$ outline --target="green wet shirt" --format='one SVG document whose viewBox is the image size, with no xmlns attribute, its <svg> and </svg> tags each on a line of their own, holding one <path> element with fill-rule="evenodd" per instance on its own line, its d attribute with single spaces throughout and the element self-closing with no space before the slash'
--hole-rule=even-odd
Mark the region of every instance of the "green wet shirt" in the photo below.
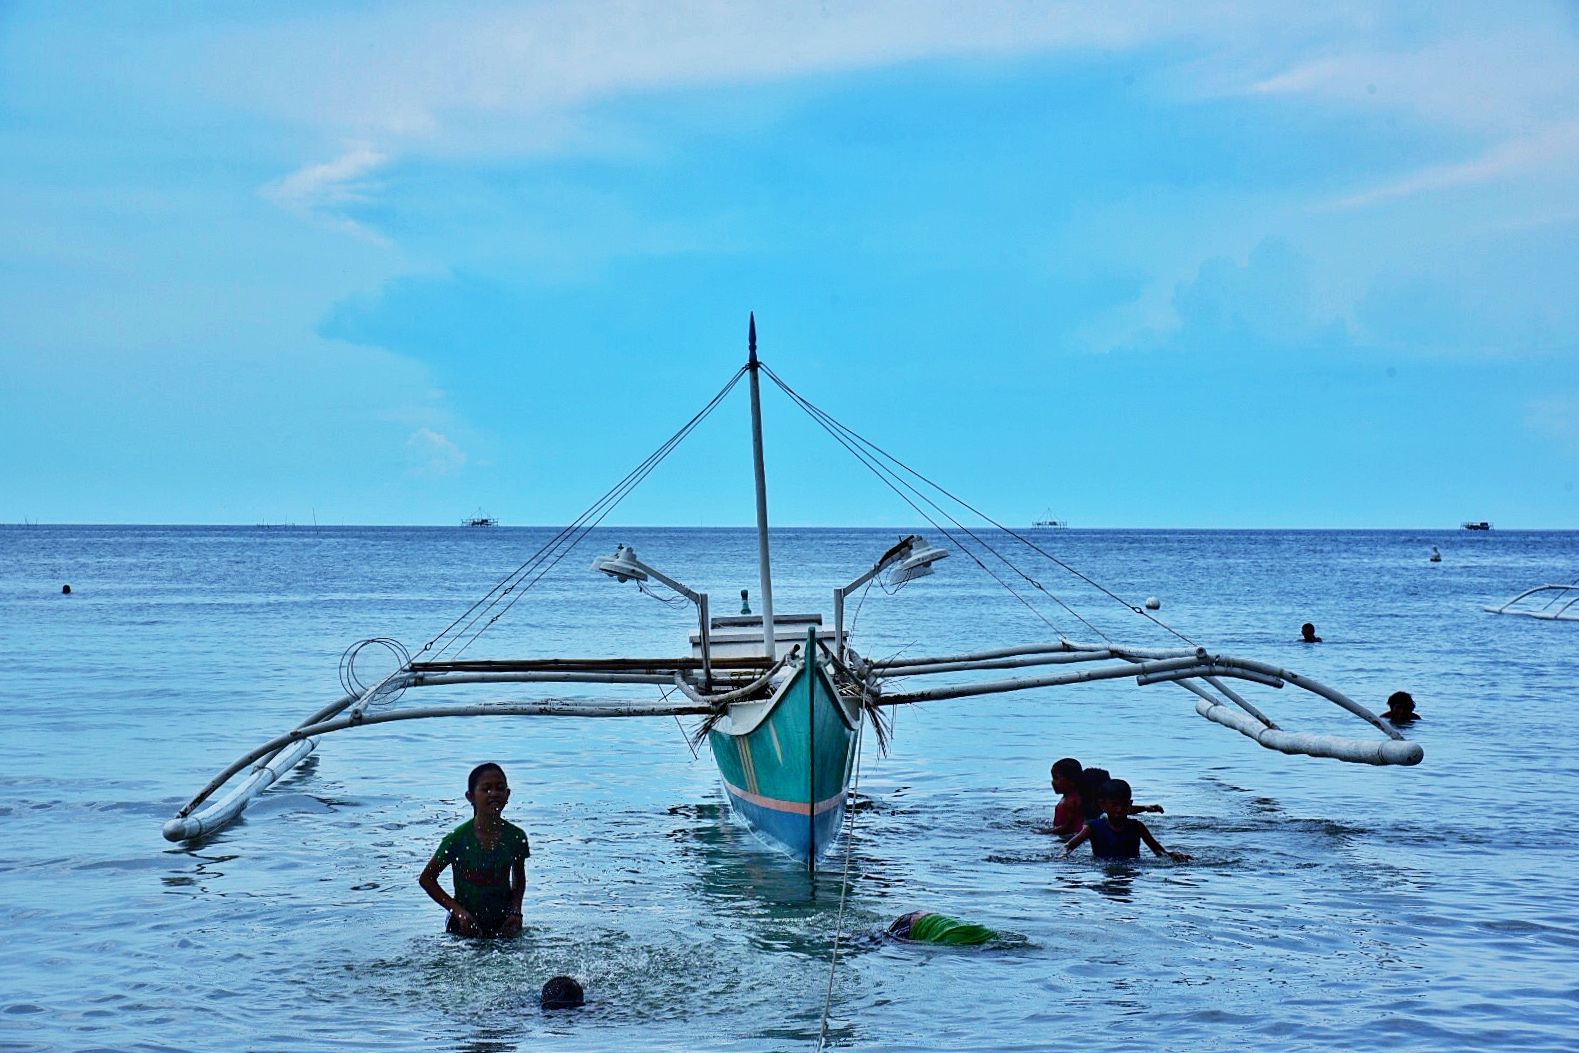
<svg viewBox="0 0 1579 1053">
<path fill-rule="evenodd" d="M 983 926 L 965 922 L 940 914 L 928 913 L 916 918 L 910 925 L 908 936 L 911 941 L 933 944 L 957 946 L 969 946 L 980 945 L 998 937 L 997 932 Z"/>
<path fill-rule="evenodd" d="M 468 820 L 443 839 L 433 857 L 444 866 L 452 867 L 454 897 L 473 917 L 484 930 L 501 931 L 512 906 L 510 877 L 514 864 L 531 856 L 526 832 L 501 819 L 501 831 L 496 847 L 486 851 L 477 839 L 473 820 Z"/>
</svg>

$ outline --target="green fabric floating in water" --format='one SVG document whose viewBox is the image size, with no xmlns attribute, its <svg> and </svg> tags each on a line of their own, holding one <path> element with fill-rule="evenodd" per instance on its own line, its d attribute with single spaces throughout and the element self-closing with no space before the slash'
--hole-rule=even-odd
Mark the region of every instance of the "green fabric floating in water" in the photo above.
<svg viewBox="0 0 1579 1053">
<path fill-rule="evenodd" d="M 998 932 L 980 925 L 964 922 L 945 915 L 929 913 L 916 918 L 910 925 L 908 938 L 917 942 L 955 946 L 971 946 L 983 944 L 998 937 Z"/>
</svg>

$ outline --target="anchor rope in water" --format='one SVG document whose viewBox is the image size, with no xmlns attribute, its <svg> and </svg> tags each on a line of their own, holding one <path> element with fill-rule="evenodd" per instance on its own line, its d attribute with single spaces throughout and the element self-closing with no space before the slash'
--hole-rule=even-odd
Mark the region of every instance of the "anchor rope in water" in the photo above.
<svg viewBox="0 0 1579 1053">
<path fill-rule="evenodd" d="M 498 605 L 514 594 L 507 604 L 478 628 L 456 653 L 463 652 L 566 556 L 705 419 L 711 414 L 746 373 L 746 367 L 741 367 L 709 402 L 670 438 L 568 525 L 562 528 L 534 554 L 494 586 L 422 647 L 418 654 L 425 654 L 441 641 L 446 641 L 432 656 L 438 658 L 456 644 Z"/>
<path fill-rule="evenodd" d="M 855 830 L 855 799 L 858 795 L 862 761 L 862 748 L 864 741 L 864 722 L 858 725 L 856 765 L 848 810 L 848 827 L 846 833 L 846 846 L 840 897 L 824 1007 L 821 1016 L 816 1050 L 821 1053 L 826 1043 L 828 1023 L 842 931 L 842 925 L 848 889 Z"/>
<path fill-rule="evenodd" d="M 1015 530 L 1006 526 L 838 421 L 796 392 L 764 364 L 763 369 L 788 396 L 827 428 L 831 425 L 874 454 L 881 457 L 1050 561 L 1135 614 L 1147 619 L 1180 640 L 1194 645 L 1194 641 L 1146 610 L 1143 606 L 1131 603 Z M 1024 572 L 1017 566 L 940 508 L 941 512 L 1027 582 L 1053 599 L 1094 631 L 1100 632 L 1054 594 Z"/>
</svg>

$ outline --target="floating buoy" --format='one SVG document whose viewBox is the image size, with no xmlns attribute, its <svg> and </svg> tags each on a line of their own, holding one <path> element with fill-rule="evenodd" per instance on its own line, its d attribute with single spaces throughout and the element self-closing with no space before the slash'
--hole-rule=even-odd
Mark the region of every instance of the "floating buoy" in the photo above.
<svg viewBox="0 0 1579 1053">
<path fill-rule="evenodd" d="M 72 590 L 69 584 L 63 585 L 61 590 L 62 594 L 71 594 Z"/>
<path fill-rule="evenodd" d="M 1153 596 L 1146 599 L 1144 605 L 1146 609 L 1155 611 L 1160 609 L 1160 601 L 1157 597 Z"/>
</svg>

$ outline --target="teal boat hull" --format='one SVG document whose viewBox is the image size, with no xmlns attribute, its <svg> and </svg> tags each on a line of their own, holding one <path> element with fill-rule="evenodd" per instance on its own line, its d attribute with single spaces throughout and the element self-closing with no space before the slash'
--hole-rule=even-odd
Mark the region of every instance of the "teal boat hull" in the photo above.
<svg viewBox="0 0 1579 1053">
<path fill-rule="evenodd" d="M 800 861 L 814 863 L 836 839 L 844 816 L 857 743 L 859 710 L 839 697 L 825 670 L 814 663 L 806 663 L 775 696 L 771 711 L 747 730 L 737 733 L 732 726 L 709 732 L 709 742 L 733 811 L 760 837 Z"/>
</svg>

